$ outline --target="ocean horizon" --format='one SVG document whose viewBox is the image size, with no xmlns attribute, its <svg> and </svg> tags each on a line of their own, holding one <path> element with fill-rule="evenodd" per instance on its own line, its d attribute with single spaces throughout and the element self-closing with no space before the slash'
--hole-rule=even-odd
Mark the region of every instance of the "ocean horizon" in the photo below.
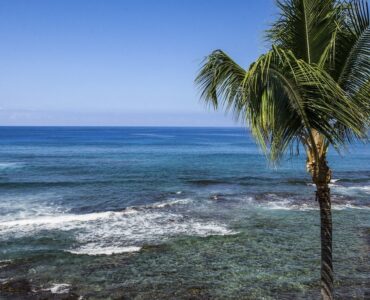
<svg viewBox="0 0 370 300">
<path fill-rule="evenodd" d="M 305 162 L 302 156 L 286 157 L 279 166 L 271 168 L 246 129 L 238 128 L 142 127 L 1 127 L 0 135 L 0 281 L 17 280 L 38 294 L 53 295 L 68 293 L 93 299 L 106 299 L 113 296 L 146 299 L 187 299 L 258 298 L 311 299 L 319 295 L 317 287 L 320 269 L 319 212 L 310 178 L 305 171 Z M 328 160 L 334 171 L 332 183 L 334 230 L 334 262 L 338 298 L 348 299 L 360 295 L 369 290 L 370 271 L 368 267 L 370 188 L 369 154 L 365 145 L 357 144 L 349 148 L 349 154 L 342 157 L 332 151 Z M 2 299 L 19 299 L 5 293 Z"/>
<path fill-rule="evenodd" d="M 0 107 L 0 300 L 333 300 L 370 299 L 370 102 L 370 21 L 369 0 L 185 1 L 18 0 L 1 2 L 0 34 L 1 38 Z"/>
</svg>

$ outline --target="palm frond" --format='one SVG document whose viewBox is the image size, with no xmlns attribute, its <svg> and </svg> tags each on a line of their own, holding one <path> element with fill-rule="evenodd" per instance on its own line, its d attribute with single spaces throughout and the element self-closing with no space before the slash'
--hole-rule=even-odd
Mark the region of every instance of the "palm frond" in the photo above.
<svg viewBox="0 0 370 300">
<path fill-rule="evenodd" d="M 361 36 L 363 32 L 366 28 L 368 28 L 370 20 L 369 10 L 367 1 L 355 0 L 353 0 L 348 4 L 346 14 L 347 12 L 348 20 L 347 18 L 348 22 L 347 21 L 348 28 L 354 36 Z"/>
<path fill-rule="evenodd" d="M 369 104 L 370 58 L 370 22 L 368 5 L 366 1 L 356 0 L 352 0 L 341 5 L 337 20 L 338 28 L 334 47 L 330 50 L 334 50 L 332 56 L 335 59 L 326 65 L 326 69 L 329 73 L 338 83 L 355 104 L 362 109 L 364 113 L 363 126 L 363 131 L 366 132 L 368 127 L 370 116 Z M 337 124 L 338 132 L 341 132 L 348 142 L 352 142 L 355 139 L 362 138 L 363 135 L 359 136 L 344 126 Z"/>
<path fill-rule="evenodd" d="M 361 135 L 361 121 L 362 113 L 357 106 L 350 102 L 343 91 L 328 74 L 316 66 L 308 64 L 304 60 L 296 58 L 291 51 L 287 51 L 275 46 L 271 51 L 261 57 L 246 70 L 242 68 L 220 50 L 213 52 L 206 60 L 196 80 L 202 92 L 202 98 L 217 107 L 221 102 L 227 110 L 231 109 L 236 116 L 242 116 L 249 126 L 253 134 L 263 150 L 269 154 L 269 158 L 273 161 L 279 160 L 287 149 L 297 142 L 302 142 L 308 145 L 314 145 L 310 130 L 315 129 L 320 133 L 332 144 L 337 147 L 345 142 L 343 138 L 334 125 L 339 123 L 359 135 Z"/>
<path fill-rule="evenodd" d="M 337 12 L 336 7 L 336 1 L 332 0 L 278 0 L 277 2 L 280 12 L 279 17 L 267 32 L 267 39 L 273 44 L 279 47 L 291 50 L 295 54 L 297 58 L 302 59 L 309 63 L 319 63 L 322 54 L 331 40 L 333 33 L 336 29 L 337 25 L 335 22 Z"/>
<path fill-rule="evenodd" d="M 347 11 L 348 18 L 347 19 L 346 27 L 351 34 L 342 34 L 339 41 L 343 47 L 337 50 L 343 52 L 339 56 L 342 60 L 338 62 L 336 69 L 340 71 L 338 74 L 338 82 L 349 95 L 355 95 L 370 78 L 370 21 L 367 3 L 358 1 L 354 1 L 349 4 Z"/>
<path fill-rule="evenodd" d="M 243 104 L 241 99 L 242 95 L 241 90 L 242 82 L 245 76 L 246 71 L 236 63 L 227 55 L 222 50 L 215 50 L 206 58 L 197 78 L 195 80 L 201 91 L 201 98 L 207 101 L 205 102 L 210 104 L 217 109 L 220 105 L 228 111 L 231 109 L 236 117 L 239 118 L 242 111 Z"/>
</svg>

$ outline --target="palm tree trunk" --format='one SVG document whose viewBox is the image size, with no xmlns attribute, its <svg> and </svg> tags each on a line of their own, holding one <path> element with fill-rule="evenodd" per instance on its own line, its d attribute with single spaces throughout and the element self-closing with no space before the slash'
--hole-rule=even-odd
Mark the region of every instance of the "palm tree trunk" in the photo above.
<svg viewBox="0 0 370 300">
<path fill-rule="evenodd" d="M 330 189 L 328 185 L 331 177 L 331 172 L 324 157 L 320 159 L 320 160 L 314 180 L 317 188 L 316 198 L 319 203 L 320 209 L 321 231 L 321 294 L 323 300 L 333 300 L 333 275 L 332 252 L 332 221 L 331 208 Z"/>
<path fill-rule="evenodd" d="M 321 295 L 324 300 L 329 300 L 333 299 L 333 276 L 332 253 L 332 220 L 331 209 L 330 190 L 327 184 L 323 186 L 317 186 L 317 197 L 319 202 L 320 208 L 321 230 Z"/>
</svg>

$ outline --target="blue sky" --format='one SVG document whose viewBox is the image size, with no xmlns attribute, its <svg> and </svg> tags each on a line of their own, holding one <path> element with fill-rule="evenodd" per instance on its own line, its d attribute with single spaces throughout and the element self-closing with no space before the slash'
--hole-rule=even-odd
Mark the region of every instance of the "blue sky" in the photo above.
<svg viewBox="0 0 370 300">
<path fill-rule="evenodd" d="M 242 66 L 246 66 L 267 49 L 263 37 L 263 30 L 267 28 L 276 13 L 273 0 L 119 0 L 2 0 L 0 6 L 0 125 L 131 125 L 224 126 L 235 125 L 231 119 L 222 113 L 211 112 L 199 100 L 199 94 L 194 84 L 194 80 L 203 58 L 214 49 L 223 49 Z"/>
</svg>

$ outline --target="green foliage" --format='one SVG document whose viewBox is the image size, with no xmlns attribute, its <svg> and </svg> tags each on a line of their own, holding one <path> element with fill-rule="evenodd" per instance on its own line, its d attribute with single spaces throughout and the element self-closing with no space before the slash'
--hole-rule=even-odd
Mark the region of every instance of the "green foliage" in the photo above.
<svg viewBox="0 0 370 300">
<path fill-rule="evenodd" d="M 330 42 L 337 27 L 336 20 L 338 13 L 338 4 L 332 0 L 292 0 L 284 1 L 278 0 L 277 3 L 280 13 L 279 17 L 267 32 L 267 38 L 272 44 L 292 51 L 298 59 L 303 59 L 309 63 L 315 63 L 319 62 L 321 55 L 324 51 L 326 46 Z"/>
<path fill-rule="evenodd" d="M 234 114 L 236 118 L 247 123 L 257 141 L 272 161 L 278 161 L 286 151 L 301 142 L 309 151 L 317 151 L 312 131 L 315 130 L 321 134 L 327 145 L 331 144 L 337 149 L 355 138 L 364 138 L 369 124 L 370 58 L 370 42 L 369 15 L 367 3 L 356 1 L 345 3 L 328 0 L 287 0 L 278 2 L 281 13 L 278 19 L 267 33 L 267 37 L 272 42 L 271 50 L 257 59 L 248 69 L 242 68 L 221 50 L 214 51 L 205 60 L 196 81 L 201 90 L 201 97 L 216 108 L 220 106 Z"/>
</svg>

